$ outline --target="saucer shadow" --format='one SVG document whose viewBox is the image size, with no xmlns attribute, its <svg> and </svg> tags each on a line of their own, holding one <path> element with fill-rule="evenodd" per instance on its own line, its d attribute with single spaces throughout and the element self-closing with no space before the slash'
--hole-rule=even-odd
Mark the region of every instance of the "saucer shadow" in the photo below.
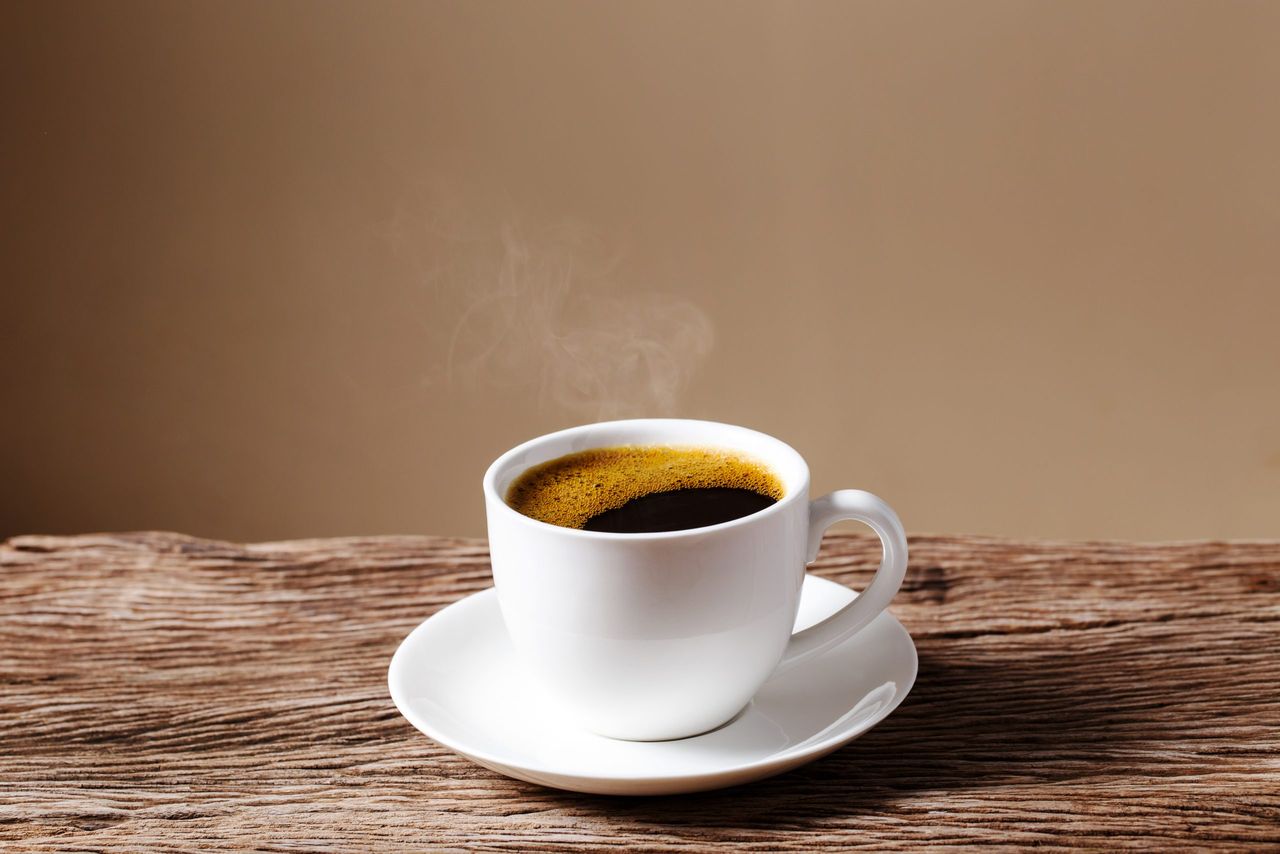
<svg viewBox="0 0 1280 854">
<path fill-rule="evenodd" d="M 911 795 L 929 793 L 942 797 L 984 787 L 1069 780 L 1123 773 L 1127 756 L 1163 742 L 1163 726 L 1150 715 L 1151 688 L 1167 697 L 1189 688 L 1172 669 L 1146 679 L 1145 701 L 1123 680 L 1089 680 L 1078 655 L 1023 647 L 1016 655 L 967 645 L 944 653 L 948 639 L 921 639 L 919 679 L 903 705 L 869 733 L 813 764 L 765 780 L 728 789 L 698 794 L 647 798 L 594 796 L 544 790 L 547 801 L 578 812 L 637 822 L 691 827 L 801 829 L 834 817 L 873 813 Z"/>
</svg>

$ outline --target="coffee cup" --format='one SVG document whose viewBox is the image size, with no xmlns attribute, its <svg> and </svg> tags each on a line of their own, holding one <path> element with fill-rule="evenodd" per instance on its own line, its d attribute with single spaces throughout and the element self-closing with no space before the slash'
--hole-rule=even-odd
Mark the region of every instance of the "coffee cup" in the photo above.
<svg viewBox="0 0 1280 854">
<path fill-rule="evenodd" d="M 701 734 L 734 719 L 771 675 L 841 644 L 883 612 L 900 587 L 907 565 L 907 541 L 898 516 L 884 501 L 862 490 L 839 490 L 810 502 L 808 467 L 799 453 L 776 438 L 740 426 L 686 419 L 638 419 L 584 425 L 532 439 L 503 454 L 488 468 L 483 481 L 493 576 L 501 612 L 518 659 L 533 680 L 570 720 L 599 735 L 628 740 L 668 740 Z M 754 460 L 771 470 L 781 484 L 781 497 L 760 511 L 711 526 L 645 533 L 620 533 L 576 529 L 539 521 L 516 511 L 505 499 L 513 481 L 532 468 L 564 456 L 594 449 L 627 446 L 673 446 L 718 449 Z M 868 586 L 849 605 L 812 627 L 793 633 L 806 566 L 816 558 L 825 529 L 843 519 L 863 521 L 879 536 L 883 550 L 881 565 Z"/>
</svg>

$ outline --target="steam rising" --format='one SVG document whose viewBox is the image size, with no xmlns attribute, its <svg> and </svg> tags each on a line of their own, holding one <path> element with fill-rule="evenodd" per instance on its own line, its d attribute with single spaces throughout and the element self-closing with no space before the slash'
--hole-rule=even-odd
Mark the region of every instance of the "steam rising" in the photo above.
<svg viewBox="0 0 1280 854">
<path fill-rule="evenodd" d="M 694 304 L 676 295 L 624 285 L 618 280 L 616 258 L 610 258 L 597 238 L 581 227 L 562 225 L 533 235 L 510 223 L 498 228 L 465 236 L 451 230 L 438 248 L 447 256 L 442 266 L 437 256 L 432 278 L 457 311 L 444 362 L 443 379 L 452 384 L 506 386 L 534 384 L 541 406 L 554 406 L 581 417 L 601 419 L 674 414 L 691 375 L 712 347 L 715 332 L 707 315 Z"/>
</svg>

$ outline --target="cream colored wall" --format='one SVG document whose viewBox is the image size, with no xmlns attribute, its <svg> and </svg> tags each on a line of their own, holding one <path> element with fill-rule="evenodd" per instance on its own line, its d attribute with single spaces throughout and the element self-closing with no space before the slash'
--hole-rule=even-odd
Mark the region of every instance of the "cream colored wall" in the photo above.
<svg viewBox="0 0 1280 854">
<path fill-rule="evenodd" d="M 449 346 L 474 301 L 493 294 L 502 225 L 515 226 L 532 257 L 588 256 L 557 330 L 582 329 L 578 308 L 655 292 L 714 327 L 714 345 L 692 372 L 673 413 L 749 424 L 787 439 L 811 459 L 817 489 L 860 485 L 895 503 L 909 529 L 1068 538 L 1280 536 L 1280 239 L 1280 4 L 1232 2 L 1071 3 L 124 3 L 12 6 L 0 34 L 5 131 L 0 135 L 3 297 L 0 532 L 162 528 L 236 540 L 394 531 L 481 535 L 480 473 L 491 458 L 520 439 L 595 416 L 546 395 L 539 346 L 485 362 L 472 334 Z"/>
</svg>

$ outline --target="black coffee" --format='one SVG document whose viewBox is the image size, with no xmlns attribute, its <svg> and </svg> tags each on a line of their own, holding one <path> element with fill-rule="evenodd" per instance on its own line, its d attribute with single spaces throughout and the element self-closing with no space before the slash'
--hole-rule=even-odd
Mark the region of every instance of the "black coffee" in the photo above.
<svg viewBox="0 0 1280 854">
<path fill-rule="evenodd" d="M 661 446 L 628 446 L 590 450 L 562 457 L 527 470 L 512 485 L 506 498 L 511 507 L 529 517 L 565 527 L 620 533 L 642 533 L 681 530 L 717 524 L 755 513 L 775 503 L 784 494 L 781 482 L 769 468 L 742 455 L 713 448 L 677 448 Z"/>
<path fill-rule="evenodd" d="M 587 530 L 621 533 L 640 533 L 670 531 L 707 526 L 729 521 L 757 512 L 775 503 L 777 499 L 748 489 L 725 487 L 702 487 L 681 489 L 650 494 L 631 500 L 621 507 L 605 511 L 590 518 L 583 527 Z"/>
</svg>

